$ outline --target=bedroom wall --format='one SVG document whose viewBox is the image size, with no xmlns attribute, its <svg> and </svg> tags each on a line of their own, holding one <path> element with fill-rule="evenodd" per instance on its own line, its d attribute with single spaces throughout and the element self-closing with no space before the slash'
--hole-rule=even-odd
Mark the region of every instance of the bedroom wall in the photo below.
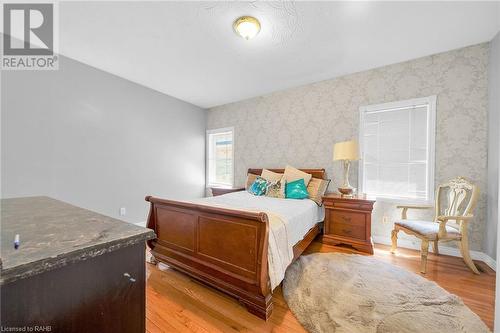
<svg viewBox="0 0 500 333">
<path fill-rule="evenodd" d="M 143 222 L 147 219 L 148 206 L 144 199 L 147 194 L 168 198 L 188 198 L 199 197 L 204 194 L 205 178 L 205 139 L 206 111 L 195 106 L 62 56 L 58 71 L 6 71 L 1 74 L 1 131 L 2 197 L 46 195 L 111 216 L 131 222 Z M 119 216 L 119 207 L 126 207 L 127 216 Z"/>
<path fill-rule="evenodd" d="M 499 206 L 499 176 L 500 142 L 500 47 L 500 32 L 491 42 L 489 70 L 489 85 L 488 140 L 488 188 L 487 197 L 487 224 L 485 229 L 484 250 L 490 257 L 496 258 L 497 244 L 497 230 Z"/>
<path fill-rule="evenodd" d="M 342 176 L 340 163 L 332 163 L 333 143 L 358 137 L 359 106 L 437 95 L 436 172 L 436 185 L 459 175 L 468 177 L 475 181 L 482 189 L 476 213 L 476 220 L 471 225 L 471 249 L 482 250 L 486 218 L 487 156 L 488 64 L 489 44 L 485 43 L 341 77 L 209 109 L 207 123 L 208 129 L 235 126 L 235 185 L 243 185 L 248 167 L 282 167 L 288 164 L 298 167 L 324 167 L 333 181 L 329 189 L 334 190 L 340 184 Z M 374 212 L 372 232 L 376 240 L 390 240 L 391 223 L 382 224 L 384 214 L 392 220 L 401 216 L 394 204 L 377 202 Z M 352 183 L 357 185 L 357 163 L 355 163 L 351 175 Z M 419 246 L 415 238 L 400 235 L 415 246 Z M 432 212 L 424 213 L 420 217 L 432 217 Z"/>
</svg>

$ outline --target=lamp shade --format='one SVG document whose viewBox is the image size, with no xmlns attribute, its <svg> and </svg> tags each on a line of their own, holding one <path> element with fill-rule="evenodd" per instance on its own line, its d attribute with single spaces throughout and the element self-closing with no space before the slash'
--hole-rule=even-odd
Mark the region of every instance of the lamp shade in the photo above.
<svg viewBox="0 0 500 333">
<path fill-rule="evenodd" d="M 336 143 L 334 146 L 333 161 L 339 160 L 357 160 L 360 158 L 359 155 L 359 149 L 357 141 L 351 140 L 352 141 L 347 141 Z"/>
</svg>

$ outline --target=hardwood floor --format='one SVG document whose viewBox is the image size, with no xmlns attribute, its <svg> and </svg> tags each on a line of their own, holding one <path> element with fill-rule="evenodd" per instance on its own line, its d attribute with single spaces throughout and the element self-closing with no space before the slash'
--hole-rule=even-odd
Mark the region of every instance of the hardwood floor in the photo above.
<svg viewBox="0 0 500 333">
<path fill-rule="evenodd" d="M 273 296 L 274 310 L 270 319 L 266 322 L 248 313 L 237 301 L 178 272 L 162 264 L 155 266 L 147 263 L 147 281 L 146 330 L 151 333 L 162 332 L 306 332 L 292 314 L 283 298 L 280 286 L 276 289 Z M 466 305 L 480 317 L 493 330 L 495 286 L 495 272 L 482 262 L 475 262 L 482 273 L 478 276 L 471 273 L 460 258 L 441 255 L 437 256 L 431 254 L 428 259 L 428 272 L 425 277 L 435 282 L 448 291 L 461 297 Z M 400 249 L 397 255 L 390 254 L 388 246 L 376 244 L 374 256 L 379 259 L 407 269 L 415 273 L 419 273 L 420 259 L 418 251 Z M 304 253 L 323 252 L 356 252 L 350 249 L 325 245 L 315 240 Z"/>
</svg>

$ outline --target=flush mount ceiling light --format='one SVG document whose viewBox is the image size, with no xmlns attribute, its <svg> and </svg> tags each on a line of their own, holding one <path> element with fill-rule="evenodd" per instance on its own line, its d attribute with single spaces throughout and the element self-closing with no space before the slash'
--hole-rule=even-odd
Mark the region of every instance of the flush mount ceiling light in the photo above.
<svg viewBox="0 0 500 333">
<path fill-rule="evenodd" d="M 243 16 L 234 21 L 233 27 L 236 33 L 242 37 L 247 40 L 254 38 L 259 32 L 261 28 L 260 23 L 256 18 L 249 16 Z"/>
</svg>

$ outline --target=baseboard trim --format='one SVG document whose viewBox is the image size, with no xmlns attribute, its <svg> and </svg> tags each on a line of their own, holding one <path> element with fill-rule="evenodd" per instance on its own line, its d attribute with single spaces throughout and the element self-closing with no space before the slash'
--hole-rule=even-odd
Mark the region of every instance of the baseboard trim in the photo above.
<svg viewBox="0 0 500 333">
<path fill-rule="evenodd" d="M 485 253 L 477 251 L 470 251 L 471 256 L 473 260 L 477 260 L 482 261 L 492 269 L 496 272 L 496 261 Z M 417 250 L 420 250 L 420 241 L 411 241 L 404 239 L 398 239 L 398 247 Z M 457 248 L 446 246 L 439 246 L 439 252 L 444 255 L 454 256 L 457 257 L 461 257 L 460 250 Z M 392 243 L 390 237 L 376 236 L 372 236 L 374 243 L 377 243 L 387 245 L 391 245 Z"/>
</svg>

